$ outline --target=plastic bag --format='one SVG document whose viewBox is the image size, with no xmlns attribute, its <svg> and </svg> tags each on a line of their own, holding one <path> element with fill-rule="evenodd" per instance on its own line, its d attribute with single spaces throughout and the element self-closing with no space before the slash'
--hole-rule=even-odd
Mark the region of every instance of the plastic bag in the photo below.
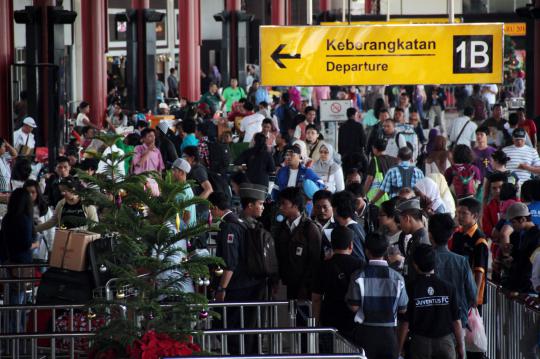
<svg viewBox="0 0 540 359">
<path fill-rule="evenodd" d="M 471 308 L 468 315 L 468 322 L 467 327 L 465 331 L 465 345 L 466 351 L 471 352 L 487 352 L 487 338 L 482 318 L 480 316 L 477 308 Z"/>
</svg>

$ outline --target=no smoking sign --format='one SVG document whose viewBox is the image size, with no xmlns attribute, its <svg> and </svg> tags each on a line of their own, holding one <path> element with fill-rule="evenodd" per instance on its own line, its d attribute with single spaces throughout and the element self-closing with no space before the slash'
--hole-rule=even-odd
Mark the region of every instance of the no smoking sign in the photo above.
<svg viewBox="0 0 540 359">
<path fill-rule="evenodd" d="M 330 107 L 331 112 L 336 113 L 336 114 L 341 112 L 342 106 L 341 108 L 341 104 L 337 103 L 332 103 Z"/>
</svg>

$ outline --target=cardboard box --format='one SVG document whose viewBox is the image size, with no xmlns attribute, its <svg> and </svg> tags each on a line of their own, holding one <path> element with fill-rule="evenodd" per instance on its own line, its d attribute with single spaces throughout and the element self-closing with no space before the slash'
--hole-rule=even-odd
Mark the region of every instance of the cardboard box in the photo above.
<svg viewBox="0 0 540 359">
<path fill-rule="evenodd" d="M 76 271 L 82 271 L 86 269 L 86 252 L 88 243 L 100 238 L 100 234 L 87 231 L 77 230 L 56 230 L 49 266 Z"/>
</svg>

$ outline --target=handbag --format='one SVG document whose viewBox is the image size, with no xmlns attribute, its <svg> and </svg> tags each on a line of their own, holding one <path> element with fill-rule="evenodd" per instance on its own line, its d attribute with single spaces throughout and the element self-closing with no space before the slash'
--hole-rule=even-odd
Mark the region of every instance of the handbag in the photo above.
<svg viewBox="0 0 540 359">
<path fill-rule="evenodd" d="M 384 176 L 378 165 L 378 161 L 377 157 L 374 157 L 375 167 L 375 173 L 373 181 L 369 190 L 366 196 L 370 201 L 374 198 L 378 191 L 382 182 L 383 182 Z M 374 204 L 378 207 L 384 202 L 390 199 L 389 195 L 386 193 Z"/>
<path fill-rule="evenodd" d="M 480 316 L 477 308 L 472 308 L 469 310 L 467 327 L 465 330 L 465 345 L 466 351 L 471 352 L 480 352 L 484 353 L 487 352 L 487 338 L 482 318 Z"/>
</svg>

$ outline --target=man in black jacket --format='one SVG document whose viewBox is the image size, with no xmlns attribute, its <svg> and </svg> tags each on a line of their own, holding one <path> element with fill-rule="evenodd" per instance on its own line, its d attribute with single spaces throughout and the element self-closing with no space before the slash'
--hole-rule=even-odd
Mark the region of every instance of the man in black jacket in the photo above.
<svg viewBox="0 0 540 359">
<path fill-rule="evenodd" d="M 363 126 L 358 120 L 360 113 L 353 107 L 347 109 L 347 116 L 348 120 L 339 127 L 338 138 L 338 145 L 339 143 L 338 151 L 342 157 L 355 152 L 363 152 L 366 146 L 366 137 Z"/>
<path fill-rule="evenodd" d="M 173 162 L 178 158 L 178 154 L 172 141 L 166 136 L 169 131 L 169 124 L 166 120 L 162 121 L 157 125 L 158 131 L 156 131 L 157 139 L 158 146 L 160 151 L 166 168 L 169 169 L 171 168 Z"/>
</svg>

